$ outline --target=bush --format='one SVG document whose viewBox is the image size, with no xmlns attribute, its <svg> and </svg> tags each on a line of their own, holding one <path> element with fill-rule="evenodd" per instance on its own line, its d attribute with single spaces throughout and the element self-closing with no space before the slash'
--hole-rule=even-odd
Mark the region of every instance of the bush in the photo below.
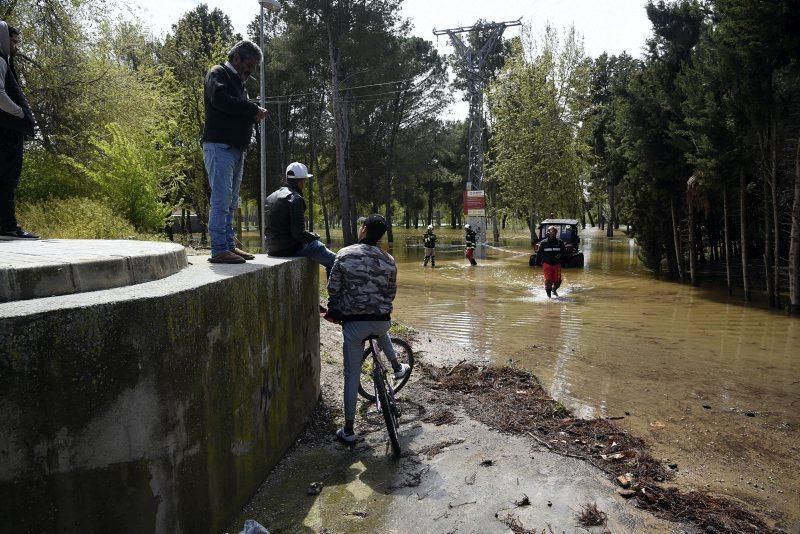
<svg viewBox="0 0 800 534">
<path fill-rule="evenodd" d="M 167 195 L 169 187 L 174 183 L 174 174 L 173 163 L 169 161 L 169 152 L 155 139 L 127 132 L 120 126 L 114 123 L 107 125 L 108 139 L 94 139 L 93 143 L 95 151 L 87 164 L 74 163 L 76 168 L 82 170 L 95 185 L 100 193 L 117 212 L 121 214 L 139 230 L 146 232 L 158 231 L 163 228 L 167 217 L 173 209 L 161 200 Z"/>
<path fill-rule="evenodd" d="M 118 214 L 104 201 L 76 197 L 65 199 L 52 199 L 31 203 L 21 203 L 17 209 L 17 217 L 23 227 L 46 238 L 97 239 L 164 239 L 157 235 L 138 234 L 132 225 L 122 216 Z"/>
<path fill-rule="evenodd" d="M 16 197 L 19 202 L 34 202 L 51 198 L 62 198 L 90 196 L 94 185 L 64 157 L 40 148 L 25 151 L 23 169 Z"/>
</svg>

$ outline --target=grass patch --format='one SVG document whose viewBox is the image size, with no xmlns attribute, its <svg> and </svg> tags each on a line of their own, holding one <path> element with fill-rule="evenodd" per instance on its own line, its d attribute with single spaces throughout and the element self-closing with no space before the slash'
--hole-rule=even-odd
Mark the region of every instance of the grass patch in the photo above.
<svg viewBox="0 0 800 534">
<path fill-rule="evenodd" d="M 27 230 L 39 234 L 42 238 L 59 239 L 130 239 L 164 241 L 165 237 L 158 234 L 140 234 L 125 218 L 118 214 L 104 201 L 75 197 L 65 199 L 51 199 L 37 202 L 20 204 L 17 210 L 17 216 L 21 225 Z"/>
</svg>

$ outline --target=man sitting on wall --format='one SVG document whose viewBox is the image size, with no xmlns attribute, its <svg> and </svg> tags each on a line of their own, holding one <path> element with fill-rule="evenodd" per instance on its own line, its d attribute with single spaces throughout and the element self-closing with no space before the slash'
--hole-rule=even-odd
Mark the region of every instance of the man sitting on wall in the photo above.
<svg viewBox="0 0 800 534">
<path fill-rule="evenodd" d="M 319 240 L 319 235 L 306 230 L 304 216 L 306 205 L 302 195 L 306 179 L 311 177 L 305 165 L 294 161 L 286 168 L 286 186 L 280 188 L 267 197 L 265 205 L 265 227 L 266 251 L 269 255 L 278 257 L 299 256 L 307 257 L 324 266 L 329 276 L 336 255 Z"/>
</svg>

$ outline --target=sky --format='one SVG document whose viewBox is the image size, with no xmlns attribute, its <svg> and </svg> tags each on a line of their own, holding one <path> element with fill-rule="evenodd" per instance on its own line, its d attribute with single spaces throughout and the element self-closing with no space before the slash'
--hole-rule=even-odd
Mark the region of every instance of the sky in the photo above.
<svg viewBox="0 0 800 534">
<path fill-rule="evenodd" d="M 414 23 L 414 34 L 431 40 L 444 52 L 450 49 L 445 37 L 436 38 L 432 33 L 433 28 L 442 29 L 473 25 L 478 18 L 498 22 L 520 19 L 538 30 L 548 22 L 559 29 L 573 25 L 583 35 L 586 52 L 594 57 L 605 51 L 614 54 L 624 51 L 638 57 L 651 28 L 644 7 L 646 0 L 494 0 L 490 2 L 475 0 L 405 0 L 401 13 Z M 132 0 L 126 4 L 130 10 L 136 12 L 156 36 L 166 33 L 182 14 L 200 4 L 200 0 Z M 219 7 L 230 16 L 236 30 L 245 36 L 247 24 L 258 14 L 258 0 L 205 0 L 211 8 Z M 505 36 L 518 35 L 518 29 L 509 28 Z"/>
<path fill-rule="evenodd" d="M 441 53 L 452 53 L 448 38 L 433 36 L 433 29 L 445 29 L 472 25 L 479 19 L 497 22 L 521 19 L 537 33 L 548 24 L 560 29 L 572 26 L 583 36 L 585 51 L 589 56 L 596 57 L 605 51 L 612 55 L 626 51 L 634 57 L 640 56 L 651 29 L 644 7 L 647 0 L 493 0 L 489 2 L 477 0 L 404 0 L 401 15 L 410 19 L 414 27 L 413 34 L 433 41 Z M 200 4 L 201 0 L 130 0 L 126 5 L 127 10 L 136 14 L 155 35 L 164 35 L 182 14 Z M 236 31 L 246 36 L 246 26 L 258 15 L 258 0 L 205 0 L 211 9 L 218 7 L 230 17 Z M 466 114 L 467 104 L 458 98 L 447 114 L 454 118 Z M 519 27 L 507 29 L 504 38 L 519 35 Z"/>
</svg>

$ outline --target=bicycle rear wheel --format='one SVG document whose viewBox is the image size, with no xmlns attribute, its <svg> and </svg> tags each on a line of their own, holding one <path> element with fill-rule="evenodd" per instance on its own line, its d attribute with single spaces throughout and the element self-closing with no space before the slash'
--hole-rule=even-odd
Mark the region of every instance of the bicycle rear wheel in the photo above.
<svg viewBox="0 0 800 534">
<path fill-rule="evenodd" d="M 384 418 L 394 457 L 399 457 L 401 453 L 401 449 L 398 436 L 398 429 L 399 425 L 397 408 L 393 398 L 389 395 L 387 389 L 389 385 L 386 375 L 375 369 L 373 373 L 375 389 L 377 393 L 379 406 Z"/>
<path fill-rule="evenodd" d="M 400 338 L 392 337 L 391 341 L 399 362 L 404 363 L 409 365 L 410 369 L 409 373 L 403 378 L 395 380 L 391 375 L 387 378 L 392 391 L 396 394 L 408 381 L 414 366 L 414 354 L 409 343 Z M 358 391 L 360 396 L 372 402 L 375 402 L 375 395 L 371 392 L 373 388 L 373 381 L 372 377 L 373 363 L 369 344 L 362 355 L 362 363 L 361 376 Z"/>
</svg>

